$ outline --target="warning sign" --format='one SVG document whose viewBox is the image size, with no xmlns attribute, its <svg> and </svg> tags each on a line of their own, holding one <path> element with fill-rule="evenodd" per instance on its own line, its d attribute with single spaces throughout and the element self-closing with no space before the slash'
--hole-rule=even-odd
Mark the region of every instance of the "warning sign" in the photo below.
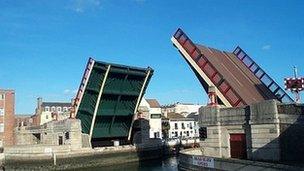
<svg viewBox="0 0 304 171">
<path fill-rule="evenodd" d="M 193 156 L 193 165 L 205 167 L 210 168 L 214 168 L 214 159 L 210 157 L 197 156 Z"/>
</svg>

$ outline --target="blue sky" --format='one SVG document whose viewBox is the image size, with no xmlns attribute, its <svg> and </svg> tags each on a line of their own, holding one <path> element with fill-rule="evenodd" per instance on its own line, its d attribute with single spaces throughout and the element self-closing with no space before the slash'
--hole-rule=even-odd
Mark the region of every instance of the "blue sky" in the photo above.
<svg viewBox="0 0 304 171">
<path fill-rule="evenodd" d="M 56 0 L 50 1 L 42 0 L 0 0 L 0 87 L 15 89 L 16 93 L 16 113 L 33 113 L 36 105 L 36 98 L 40 96 L 47 101 L 70 101 L 78 87 L 88 57 L 92 56 L 98 60 L 142 67 L 150 66 L 156 70 L 146 94 L 147 98 L 157 98 L 162 105 L 179 101 L 206 104 L 206 95 L 198 81 L 187 64 L 170 42 L 170 38 L 178 27 L 182 27 L 194 41 L 206 45 L 224 50 L 232 51 L 238 44 L 281 85 L 283 85 L 283 77 L 292 76 L 292 66 L 297 64 L 300 74 L 304 75 L 304 58 L 302 49 L 304 49 L 304 1 L 266 1 L 262 0 L 248 1 L 189 0 L 185 1 L 173 0 Z"/>
</svg>

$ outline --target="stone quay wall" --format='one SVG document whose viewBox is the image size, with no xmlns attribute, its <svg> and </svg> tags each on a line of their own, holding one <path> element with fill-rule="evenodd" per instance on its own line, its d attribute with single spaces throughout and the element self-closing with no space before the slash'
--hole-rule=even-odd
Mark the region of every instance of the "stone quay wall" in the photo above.
<svg viewBox="0 0 304 171">
<path fill-rule="evenodd" d="M 304 170 L 304 168 L 302 167 L 290 166 L 287 165 L 270 163 L 245 160 L 226 158 L 209 157 L 209 156 L 202 155 L 200 150 L 198 149 L 188 149 L 180 152 L 178 166 L 179 170 L 186 171 L 203 171 L 201 170 L 208 171 L 218 170 L 235 171 L 235 170 L 242 171 L 254 171 L 258 170 L 277 171 L 295 171 Z"/>
<path fill-rule="evenodd" d="M 125 145 L 127 146 L 109 147 L 102 147 L 93 149 L 89 148 L 85 148 L 77 150 L 69 149 L 65 149 L 64 146 L 55 146 L 50 150 L 48 150 L 52 147 L 33 147 L 36 149 L 32 149 L 32 153 L 25 153 L 22 149 L 16 150 L 12 150 L 5 154 L 4 167 L 8 170 L 64 170 L 69 169 L 69 170 L 82 168 L 95 167 L 100 167 L 131 162 L 141 161 L 145 160 L 156 159 L 163 157 L 163 155 L 168 154 L 167 149 L 162 146 L 137 146 Z"/>
</svg>

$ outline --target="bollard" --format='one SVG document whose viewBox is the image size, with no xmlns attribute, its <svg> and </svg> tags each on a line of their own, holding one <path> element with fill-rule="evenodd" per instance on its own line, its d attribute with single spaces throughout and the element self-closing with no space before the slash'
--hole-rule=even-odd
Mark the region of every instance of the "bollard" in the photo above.
<svg viewBox="0 0 304 171">
<path fill-rule="evenodd" d="M 201 150 L 202 155 L 204 155 L 204 147 L 200 147 L 200 152 Z"/>
<path fill-rule="evenodd" d="M 56 155 L 53 151 L 53 163 L 56 167 Z"/>
</svg>

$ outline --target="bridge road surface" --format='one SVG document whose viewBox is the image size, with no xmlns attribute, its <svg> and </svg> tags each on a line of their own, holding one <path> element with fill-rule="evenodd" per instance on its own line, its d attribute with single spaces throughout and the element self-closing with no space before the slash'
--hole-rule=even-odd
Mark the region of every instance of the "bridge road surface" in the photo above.
<svg viewBox="0 0 304 171">
<path fill-rule="evenodd" d="M 258 85 L 260 85 L 257 88 L 261 95 L 263 95 L 266 100 L 271 99 L 276 99 L 277 97 L 263 84 L 262 83 L 247 67 L 237 58 L 235 54 L 227 52 L 224 52 L 242 71 L 247 77 L 247 78 L 251 80 L 253 84 Z"/>
<path fill-rule="evenodd" d="M 257 78 L 253 74 L 234 54 L 220 51 L 216 49 L 210 48 L 200 45 L 195 44 L 201 52 L 201 53 L 205 55 L 207 59 L 211 62 L 216 69 L 231 86 L 244 101 L 245 103 L 250 104 L 258 102 L 269 99 L 275 99 L 274 95 L 270 92 L 266 86 L 264 86 L 262 82 Z"/>
</svg>

